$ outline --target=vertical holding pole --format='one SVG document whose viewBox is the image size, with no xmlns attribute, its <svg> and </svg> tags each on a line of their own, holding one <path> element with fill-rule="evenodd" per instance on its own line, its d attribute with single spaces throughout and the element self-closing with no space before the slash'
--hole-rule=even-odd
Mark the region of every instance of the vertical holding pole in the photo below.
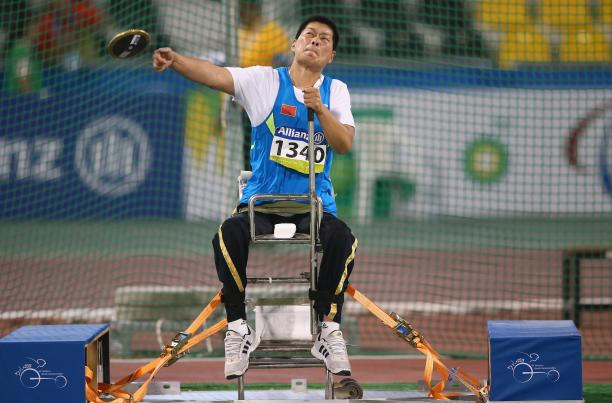
<svg viewBox="0 0 612 403">
<path fill-rule="evenodd" d="M 244 400 L 245 384 L 244 379 L 245 375 L 244 374 L 237 378 L 238 398 L 238 400 Z"/>
<path fill-rule="evenodd" d="M 239 11 L 238 13 L 239 7 L 238 0 L 223 0 L 226 21 L 225 25 L 227 30 L 226 32 L 225 51 L 225 66 L 232 66 L 237 65 L 239 49 L 238 48 L 238 41 Z"/>
<path fill-rule="evenodd" d="M 580 318 L 581 312 L 581 271 L 581 257 L 583 257 L 583 253 L 577 253 L 574 259 L 574 268 L 573 272 L 574 278 L 574 297 L 573 302 L 574 322 L 576 327 L 580 329 L 581 316 Z"/>
<path fill-rule="evenodd" d="M 315 164 L 314 157 L 315 153 L 314 132 L 314 111 L 308 107 L 308 149 L 309 171 L 309 191 L 310 213 L 310 286 L 311 290 L 316 291 L 317 270 L 316 259 L 316 252 L 315 248 L 317 235 L 316 226 L 317 198 L 315 180 Z M 311 334 L 315 335 L 318 331 L 318 325 L 317 316 L 314 312 L 314 301 L 311 301 Z"/>
<path fill-rule="evenodd" d="M 325 399 L 327 400 L 331 400 L 335 399 L 334 380 L 333 375 L 330 371 L 326 369 L 326 380 L 325 395 Z"/>
<path fill-rule="evenodd" d="M 570 314 L 571 310 L 570 306 L 571 290 L 572 260 L 573 260 L 572 253 L 568 251 L 563 251 L 562 258 L 562 292 L 563 314 L 563 319 L 568 320 L 571 318 Z"/>
<path fill-rule="evenodd" d="M 235 179 L 235 170 L 238 166 L 243 167 L 244 163 L 243 145 L 245 140 L 241 109 L 233 102 L 232 97 L 224 93 L 220 93 L 214 96 L 220 96 L 220 127 L 222 137 L 227 139 L 224 146 L 217 150 L 221 155 L 217 154 L 217 161 L 222 160 L 222 183 L 228 184 Z M 222 26 L 224 31 L 224 45 L 221 49 L 225 56 L 224 66 L 237 66 L 239 62 L 240 49 L 238 43 L 238 36 L 240 24 L 240 0 L 221 0 L 220 2 L 223 7 L 223 22 Z M 218 217 L 225 217 L 226 213 L 234 208 L 236 201 L 235 188 L 228 186 L 221 186 L 215 185 L 215 190 L 218 194 L 220 204 L 215 210 Z M 194 203 L 198 196 L 192 191 L 193 200 L 188 202 Z M 207 184 L 203 189 L 210 189 Z"/>
<path fill-rule="evenodd" d="M 106 332 L 100 339 L 100 357 L 99 361 L 102 365 L 102 382 L 105 383 L 110 384 L 111 380 L 110 375 L 110 332 Z"/>
</svg>

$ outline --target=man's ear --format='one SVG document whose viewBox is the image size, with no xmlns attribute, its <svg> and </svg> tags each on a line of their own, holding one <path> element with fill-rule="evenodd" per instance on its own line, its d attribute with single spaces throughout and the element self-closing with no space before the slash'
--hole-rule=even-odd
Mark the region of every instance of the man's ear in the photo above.
<svg viewBox="0 0 612 403">
<path fill-rule="evenodd" d="M 336 51 L 332 51 L 331 56 L 328 62 L 328 64 L 332 63 L 333 59 L 334 60 L 336 53 Z"/>
<path fill-rule="evenodd" d="M 291 51 L 293 51 L 294 53 L 295 48 L 294 50 L 295 46 L 296 40 L 294 39 L 291 44 L 291 48 L 290 46 Z"/>
</svg>

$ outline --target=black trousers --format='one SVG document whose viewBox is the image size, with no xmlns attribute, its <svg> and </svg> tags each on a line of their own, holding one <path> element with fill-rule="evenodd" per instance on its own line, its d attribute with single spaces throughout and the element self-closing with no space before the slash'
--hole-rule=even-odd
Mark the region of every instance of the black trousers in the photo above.
<svg viewBox="0 0 612 403">
<path fill-rule="evenodd" d="M 340 324 L 345 290 L 354 265 L 355 251 L 358 243 L 347 224 L 329 213 L 324 213 L 319 230 L 319 236 L 323 249 L 323 253 L 318 270 L 317 291 L 314 301 L 314 307 L 320 318 L 325 315 Z M 212 241 L 218 278 L 223 284 L 223 299 L 228 321 L 247 318 L 244 301 L 247 278 L 246 270 L 248 258 L 250 238 L 250 226 L 247 212 L 236 215 L 224 221 Z M 309 233 L 310 225 L 310 214 L 299 214 L 289 217 L 285 217 L 273 214 L 256 213 L 255 217 L 256 235 L 274 233 L 274 225 L 280 223 L 295 223 L 298 233 Z"/>
</svg>

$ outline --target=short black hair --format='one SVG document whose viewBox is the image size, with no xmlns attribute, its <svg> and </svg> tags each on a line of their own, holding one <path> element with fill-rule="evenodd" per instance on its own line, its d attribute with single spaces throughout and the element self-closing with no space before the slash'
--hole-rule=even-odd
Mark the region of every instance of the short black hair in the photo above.
<svg viewBox="0 0 612 403">
<path fill-rule="evenodd" d="M 336 51 L 340 38 L 339 33 L 335 22 L 331 19 L 327 17 L 320 15 L 314 15 L 309 17 L 302 22 L 299 27 L 295 36 L 296 40 L 309 23 L 316 22 L 321 23 L 328 26 L 332 31 L 333 35 L 332 39 L 333 45 L 333 50 Z"/>
</svg>

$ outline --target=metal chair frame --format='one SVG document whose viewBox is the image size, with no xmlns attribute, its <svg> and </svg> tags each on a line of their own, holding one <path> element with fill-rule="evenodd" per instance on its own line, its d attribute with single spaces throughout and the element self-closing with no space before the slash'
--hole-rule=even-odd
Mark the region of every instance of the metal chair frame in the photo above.
<svg viewBox="0 0 612 403">
<path fill-rule="evenodd" d="M 309 194 L 266 194 L 254 195 L 249 199 L 248 208 L 251 242 L 255 244 L 264 243 L 309 244 L 310 266 L 310 273 L 301 273 L 299 277 L 250 277 L 246 280 L 251 284 L 263 283 L 270 284 L 300 284 L 309 283 L 311 290 L 316 291 L 318 274 L 318 263 L 317 252 L 321 250 L 319 239 L 319 226 L 323 213 L 322 201 L 316 195 L 314 155 L 314 112 L 308 108 L 308 132 Z M 296 233 L 291 239 L 276 239 L 273 234 L 256 235 L 255 222 L 255 203 L 262 200 L 277 201 L 308 201 L 310 206 L 310 230 L 309 234 Z M 325 367 L 324 363 L 313 357 L 290 357 L 250 357 L 249 368 L 288 368 Z M 257 351 L 294 353 L 299 352 L 309 352 L 312 345 L 303 341 L 285 340 L 281 341 L 261 341 Z M 310 328 L 313 340 L 319 329 L 319 324 L 316 312 L 314 310 L 314 301 L 310 301 Z M 333 374 L 326 369 L 326 376 L 325 399 L 334 399 L 334 391 Z M 244 375 L 238 378 L 238 400 L 244 400 Z M 238 179 L 248 180 L 247 175 L 244 171 Z"/>
</svg>

